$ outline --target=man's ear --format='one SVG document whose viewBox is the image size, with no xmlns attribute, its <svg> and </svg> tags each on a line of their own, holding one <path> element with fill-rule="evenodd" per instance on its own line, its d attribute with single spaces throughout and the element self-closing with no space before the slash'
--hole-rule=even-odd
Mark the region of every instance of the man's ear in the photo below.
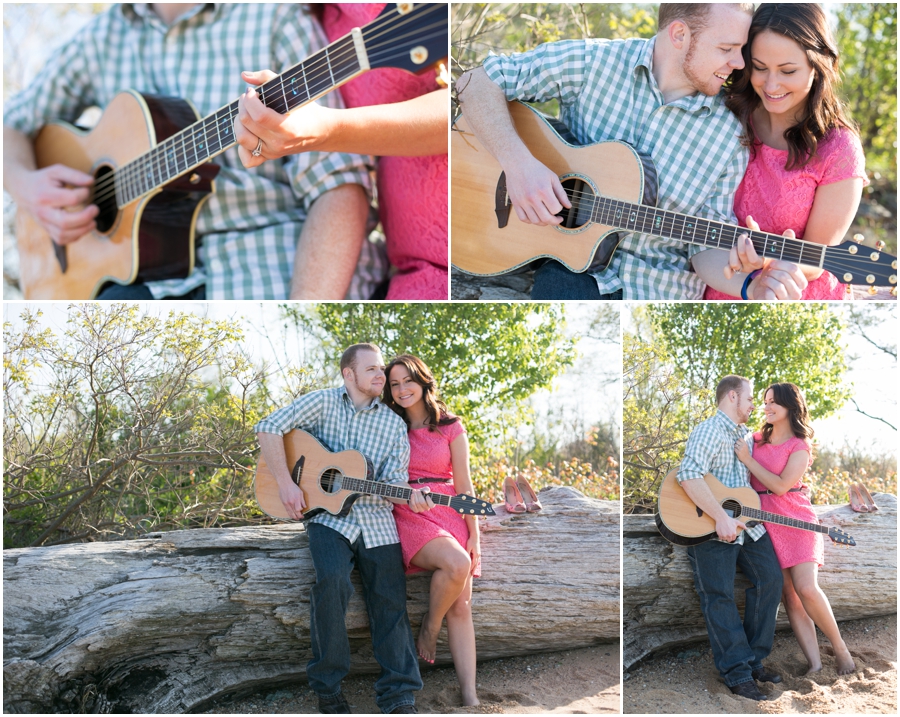
<svg viewBox="0 0 900 717">
<path fill-rule="evenodd" d="M 666 30 L 669 40 L 675 49 L 682 50 L 688 46 L 690 39 L 690 30 L 684 22 L 680 20 L 675 20 L 669 24 Z"/>
</svg>

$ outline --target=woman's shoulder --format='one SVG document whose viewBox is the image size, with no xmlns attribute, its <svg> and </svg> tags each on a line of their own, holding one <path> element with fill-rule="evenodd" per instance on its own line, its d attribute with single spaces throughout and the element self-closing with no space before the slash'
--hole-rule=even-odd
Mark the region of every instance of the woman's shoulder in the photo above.
<svg viewBox="0 0 900 717">
<path fill-rule="evenodd" d="M 444 415 L 439 423 L 438 429 L 447 441 L 451 442 L 462 433 L 466 433 L 460 417 L 451 415 Z"/>
<path fill-rule="evenodd" d="M 804 451 L 811 452 L 811 444 L 809 440 L 805 438 L 794 436 L 788 442 L 788 447 L 791 453 L 799 451 Z"/>
<path fill-rule="evenodd" d="M 752 436 L 754 443 L 759 443 L 762 439 L 762 432 L 760 431 L 756 431 L 758 432 L 754 432 Z"/>
</svg>

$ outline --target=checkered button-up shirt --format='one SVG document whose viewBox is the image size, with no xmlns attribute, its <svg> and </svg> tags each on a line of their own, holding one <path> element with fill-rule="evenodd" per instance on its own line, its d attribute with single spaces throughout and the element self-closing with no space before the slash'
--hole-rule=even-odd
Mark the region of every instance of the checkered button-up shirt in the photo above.
<svg viewBox="0 0 900 717">
<path fill-rule="evenodd" d="M 5 103 L 4 123 L 30 136 L 53 119 L 73 122 L 90 106 L 106 107 L 118 92 L 129 88 L 148 94 L 184 98 L 192 103 L 202 118 L 231 103 L 247 88 L 240 75 L 242 70 L 271 69 L 278 74 L 327 44 L 320 26 L 297 4 L 199 4 L 169 27 L 144 4 L 122 4 L 100 15 L 54 54 L 44 69 L 28 87 Z M 357 155 L 315 152 L 296 154 L 245 170 L 234 147 L 212 160 L 222 167 L 215 181 L 215 191 L 199 212 L 196 231 L 202 240 L 197 259 L 204 265 L 187 278 L 147 284 L 155 298 L 181 295 L 206 282 L 207 299 L 285 299 L 289 293 L 296 243 L 312 203 L 325 192 L 347 183 L 369 187 L 368 161 Z M 318 101 L 326 106 L 342 107 L 339 92 L 331 92 Z"/>
<path fill-rule="evenodd" d="M 699 93 L 666 104 L 651 71 L 655 39 L 565 41 L 546 44 L 526 53 L 488 57 L 483 64 L 488 77 L 503 90 L 509 100 L 537 101 L 560 100 L 561 118 L 581 145 L 606 140 L 623 141 L 654 161 L 659 177 L 658 208 L 735 224 L 732 206 L 735 192 L 746 170 L 749 152 L 739 144 L 740 124 L 725 106 L 721 95 L 709 97 Z M 689 257 L 701 250 L 677 241 L 638 233 L 625 233 L 609 267 L 594 275 L 601 293 L 624 292 L 624 299 L 701 299 L 706 284 L 691 270 Z"/>
<path fill-rule="evenodd" d="M 677 475 L 678 481 L 701 479 L 708 473 L 712 473 L 723 485 L 734 488 L 750 486 L 748 469 L 738 459 L 734 451 L 734 444 L 739 439 L 747 441 L 752 455 L 753 447 L 752 432 L 745 424 L 738 425 L 720 409 L 713 417 L 699 424 L 691 433 L 685 449 L 685 454 Z M 755 540 L 759 539 L 765 532 L 765 527 L 761 523 L 756 526 L 739 532 L 736 543 L 741 544 L 745 533 Z"/>
<path fill-rule="evenodd" d="M 289 405 L 276 411 L 255 426 L 255 431 L 283 435 L 293 429 L 300 428 L 314 435 L 325 447 L 334 452 L 355 449 L 367 457 L 374 467 L 375 480 L 391 483 L 400 483 L 408 481 L 409 448 L 406 423 L 376 397 L 369 406 L 357 410 L 344 387 L 315 391 L 302 396 Z M 311 518 L 310 522 L 321 523 L 339 532 L 352 543 L 361 535 L 366 547 L 370 548 L 399 542 L 391 503 L 378 496 L 362 496 L 355 501 L 347 517 L 339 517 L 323 512 Z"/>
</svg>

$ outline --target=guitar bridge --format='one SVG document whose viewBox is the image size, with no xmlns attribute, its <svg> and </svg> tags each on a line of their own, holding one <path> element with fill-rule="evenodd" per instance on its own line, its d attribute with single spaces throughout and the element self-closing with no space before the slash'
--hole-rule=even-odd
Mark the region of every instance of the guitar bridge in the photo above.
<svg viewBox="0 0 900 717">
<path fill-rule="evenodd" d="M 498 228 L 505 228 L 508 223 L 511 205 L 509 202 L 507 188 L 505 180 L 505 172 L 501 172 L 495 192 L 495 212 L 497 216 L 498 224 Z"/>
</svg>

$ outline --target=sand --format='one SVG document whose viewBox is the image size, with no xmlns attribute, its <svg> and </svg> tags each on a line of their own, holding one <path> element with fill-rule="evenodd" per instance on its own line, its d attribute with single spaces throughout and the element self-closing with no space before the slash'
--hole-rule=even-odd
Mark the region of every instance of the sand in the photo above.
<svg viewBox="0 0 900 717">
<path fill-rule="evenodd" d="M 806 677 L 806 661 L 790 630 L 777 632 L 773 651 L 765 665 L 783 676 L 783 682 L 776 685 L 765 683 L 759 688 L 770 696 L 770 702 L 757 702 L 732 695 L 715 670 L 708 644 L 695 644 L 653 659 L 626 673 L 623 689 L 625 714 L 830 714 L 897 714 L 897 641 L 896 620 L 895 616 L 840 622 L 842 635 L 853 656 L 857 669 L 854 674 L 839 677 L 834 670 L 835 662 L 826 639 L 820 633 L 820 645 L 823 657 L 823 671 Z"/>
<path fill-rule="evenodd" d="M 621 695 L 619 643 L 612 644 L 563 652 L 488 661 L 479 664 L 477 682 L 481 706 L 473 708 L 461 707 L 458 686 L 453 668 L 423 668 L 424 689 L 416 696 L 419 713 L 523 714 L 619 714 Z M 317 712 L 317 699 L 304 682 L 291 688 L 278 688 L 235 699 L 223 699 L 208 707 L 205 713 L 291 713 L 308 714 Z M 355 713 L 378 713 L 374 698 L 374 675 L 352 676 L 344 680 L 343 691 Z"/>
</svg>

